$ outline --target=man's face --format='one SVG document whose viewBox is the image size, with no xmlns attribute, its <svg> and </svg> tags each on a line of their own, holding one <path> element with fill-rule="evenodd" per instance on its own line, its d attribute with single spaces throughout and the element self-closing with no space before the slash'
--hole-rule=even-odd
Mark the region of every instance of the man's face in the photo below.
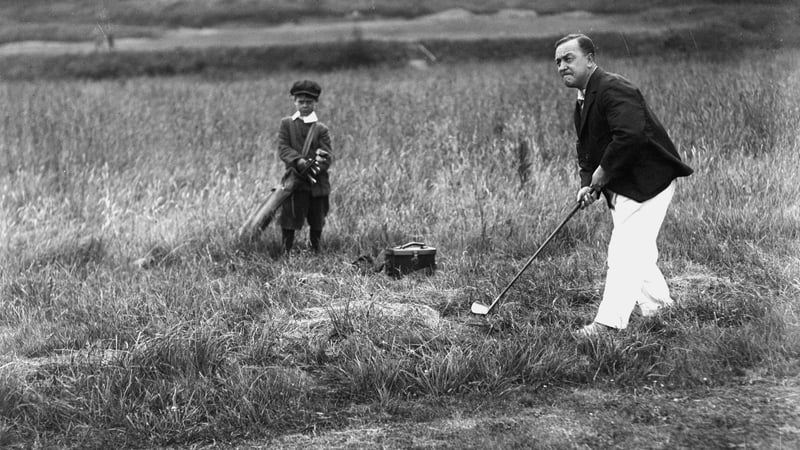
<svg viewBox="0 0 800 450">
<path fill-rule="evenodd" d="M 567 87 L 584 89 L 595 66 L 593 55 L 585 55 L 578 45 L 577 39 L 573 39 L 563 43 L 556 48 L 555 59 L 558 71 Z"/>
<path fill-rule="evenodd" d="M 294 102 L 297 109 L 302 116 L 306 116 L 310 114 L 314 111 L 317 101 L 311 97 L 303 95 L 295 96 Z"/>
</svg>

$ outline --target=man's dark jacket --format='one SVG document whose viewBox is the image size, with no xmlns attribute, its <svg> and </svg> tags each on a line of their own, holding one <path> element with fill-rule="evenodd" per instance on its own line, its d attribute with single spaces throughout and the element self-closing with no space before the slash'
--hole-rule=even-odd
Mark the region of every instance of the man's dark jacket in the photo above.
<svg viewBox="0 0 800 450">
<path fill-rule="evenodd" d="M 694 171 L 682 161 L 666 131 L 647 105 L 640 91 L 630 82 L 621 76 L 597 68 L 590 78 L 586 87 L 583 109 L 576 105 L 575 124 L 578 136 L 577 151 L 582 186 L 590 186 L 592 174 L 598 165 L 602 165 L 609 177 L 604 189 L 630 198 L 640 203 L 654 197 L 668 186 L 675 178 L 689 175 Z"/>
</svg>

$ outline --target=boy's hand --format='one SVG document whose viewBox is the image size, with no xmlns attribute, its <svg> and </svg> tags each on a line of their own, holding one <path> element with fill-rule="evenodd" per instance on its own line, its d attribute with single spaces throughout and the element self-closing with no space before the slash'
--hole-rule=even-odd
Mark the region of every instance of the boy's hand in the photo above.
<svg viewBox="0 0 800 450">
<path fill-rule="evenodd" d="M 331 160 L 330 153 L 322 149 L 316 149 L 315 163 L 319 165 L 322 170 L 327 170 L 330 166 Z"/>
<path fill-rule="evenodd" d="M 321 161 L 329 159 L 330 155 L 330 153 L 320 148 L 316 150 L 316 159 L 317 161 Z"/>
</svg>

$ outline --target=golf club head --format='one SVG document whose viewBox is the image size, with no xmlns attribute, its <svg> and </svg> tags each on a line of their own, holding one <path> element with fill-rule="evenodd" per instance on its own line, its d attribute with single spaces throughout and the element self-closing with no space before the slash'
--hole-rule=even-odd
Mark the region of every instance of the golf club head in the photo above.
<svg viewBox="0 0 800 450">
<path fill-rule="evenodd" d="M 473 302 L 471 306 L 471 312 L 472 314 L 481 315 L 486 315 L 490 312 L 490 307 L 478 302 Z"/>
</svg>

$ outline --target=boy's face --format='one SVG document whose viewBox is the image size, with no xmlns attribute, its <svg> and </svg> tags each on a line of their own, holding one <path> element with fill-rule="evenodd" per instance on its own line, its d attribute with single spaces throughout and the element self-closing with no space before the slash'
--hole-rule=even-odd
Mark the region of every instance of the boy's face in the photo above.
<svg viewBox="0 0 800 450">
<path fill-rule="evenodd" d="M 306 116 L 310 114 L 314 111 L 317 101 L 317 100 L 311 97 L 304 95 L 299 95 L 294 97 L 294 102 L 298 112 L 300 112 L 301 116 Z"/>
</svg>

